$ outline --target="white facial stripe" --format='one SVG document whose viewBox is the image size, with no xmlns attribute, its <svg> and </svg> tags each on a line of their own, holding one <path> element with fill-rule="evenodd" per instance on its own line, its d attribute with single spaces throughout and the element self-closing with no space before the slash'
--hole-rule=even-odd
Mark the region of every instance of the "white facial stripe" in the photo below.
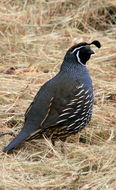
<svg viewBox="0 0 116 190">
<path fill-rule="evenodd" d="M 86 46 L 84 45 L 85 46 L 81 46 L 74 49 L 71 53 L 72 54 L 76 51 L 81 49 L 82 48 Z"/>
<path fill-rule="evenodd" d="M 87 66 L 85 65 L 81 62 L 81 61 L 79 57 L 79 51 L 77 51 L 77 54 L 76 54 L 78 62 L 84 66 Z"/>
<path fill-rule="evenodd" d="M 87 45 L 83 45 L 81 46 L 76 48 L 70 53 L 73 54 L 76 50 L 77 52 L 76 56 L 78 61 L 78 62 L 82 65 L 86 67 L 86 65 L 82 63 L 80 59 L 79 54 L 80 51 L 79 50 Z"/>
</svg>

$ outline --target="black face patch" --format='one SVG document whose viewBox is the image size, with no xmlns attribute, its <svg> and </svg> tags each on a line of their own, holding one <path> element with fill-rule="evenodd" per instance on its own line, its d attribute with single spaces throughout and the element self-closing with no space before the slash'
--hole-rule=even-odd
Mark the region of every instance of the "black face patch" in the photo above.
<svg viewBox="0 0 116 190">
<path fill-rule="evenodd" d="M 76 55 L 78 62 L 85 65 L 88 60 L 89 60 L 92 53 L 91 54 L 92 50 L 91 50 L 89 45 L 88 45 L 84 47 L 83 47 L 79 50 L 77 51 Z"/>
<path fill-rule="evenodd" d="M 102 47 L 101 46 L 100 42 L 96 40 L 92 41 L 94 42 L 88 43 L 84 42 L 77 44 L 73 46 L 67 51 L 66 55 L 69 59 L 69 56 L 74 56 L 80 64 L 81 64 L 85 65 L 88 60 L 90 59 L 92 53 L 93 55 L 94 53 L 94 52 L 90 47 L 92 44 L 96 46 L 98 48 Z"/>
</svg>

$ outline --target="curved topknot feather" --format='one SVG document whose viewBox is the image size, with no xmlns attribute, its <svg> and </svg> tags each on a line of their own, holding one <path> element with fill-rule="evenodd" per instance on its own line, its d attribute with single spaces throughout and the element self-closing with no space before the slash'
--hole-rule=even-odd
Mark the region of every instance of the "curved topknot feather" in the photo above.
<svg viewBox="0 0 116 190">
<path fill-rule="evenodd" d="M 90 42 L 90 46 L 92 44 L 94 44 L 96 47 L 101 48 L 101 45 L 99 41 L 98 40 L 94 40 L 91 44 Z"/>
</svg>

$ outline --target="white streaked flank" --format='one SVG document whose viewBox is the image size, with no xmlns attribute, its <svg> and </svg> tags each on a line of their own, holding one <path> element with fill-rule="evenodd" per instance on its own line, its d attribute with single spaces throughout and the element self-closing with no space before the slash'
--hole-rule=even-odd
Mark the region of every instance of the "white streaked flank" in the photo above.
<svg viewBox="0 0 116 190">
<path fill-rule="evenodd" d="M 94 95 L 91 93 L 90 96 L 90 98 Z"/>
<path fill-rule="evenodd" d="M 73 123 L 69 125 L 68 128 L 72 127 L 72 126 L 76 124 L 74 123 Z"/>
<path fill-rule="evenodd" d="M 83 115 L 87 112 L 82 112 L 81 115 Z"/>
<path fill-rule="evenodd" d="M 69 106 L 75 104 L 75 102 L 70 102 L 72 103 L 66 104 Z"/>
<path fill-rule="evenodd" d="M 75 95 L 76 97 L 80 95 L 80 93 L 81 95 L 84 90 L 83 88 L 79 93 Z"/>
<path fill-rule="evenodd" d="M 89 109 L 86 113 L 92 112 L 91 111 L 91 109 Z"/>
<path fill-rule="evenodd" d="M 61 117 L 69 114 L 71 113 L 65 112 L 67 113 L 64 113 L 58 116 Z"/>
<path fill-rule="evenodd" d="M 83 100 L 78 101 L 80 102 L 76 102 L 79 104 L 83 102 Z"/>
<path fill-rule="evenodd" d="M 81 127 L 83 125 L 81 124 L 78 126 L 74 128 L 77 129 Z"/>
<path fill-rule="evenodd" d="M 91 96 L 88 95 L 84 98 L 87 99 Z"/>
<path fill-rule="evenodd" d="M 74 108 L 67 108 L 61 111 L 64 112 L 69 110 L 72 110 Z"/>
<path fill-rule="evenodd" d="M 85 97 L 83 96 L 85 95 L 78 97 L 78 100 Z"/>
<path fill-rule="evenodd" d="M 81 105 L 80 103 L 78 106 L 75 107 L 77 108 L 81 107 Z"/>
<path fill-rule="evenodd" d="M 89 88 L 85 93 L 86 95 L 89 91 Z"/>
<path fill-rule="evenodd" d="M 81 121 L 81 119 L 77 119 L 76 121 L 75 119 L 75 123 L 79 121 Z"/>
<path fill-rule="evenodd" d="M 78 113 L 81 109 L 77 109 L 74 113 Z"/>
<path fill-rule="evenodd" d="M 93 106 L 93 104 L 92 102 L 89 106 L 89 108 Z"/>
<path fill-rule="evenodd" d="M 75 119 L 75 123 L 79 121 L 81 121 L 85 118 L 83 117 L 80 118 L 76 120 Z"/>
<path fill-rule="evenodd" d="M 57 121 L 56 124 L 58 124 L 67 120 L 68 119 L 64 119 L 64 120 Z"/>
<path fill-rule="evenodd" d="M 86 111 L 88 109 L 84 108 L 83 111 Z"/>
<path fill-rule="evenodd" d="M 87 108 L 87 104 L 86 106 L 85 104 L 83 108 Z"/>
<path fill-rule="evenodd" d="M 89 99 L 86 103 L 85 101 L 85 105 L 87 105 L 90 101 Z"/>
<path fill-rule="evenodd" d="M 85 85 L 83 84 L 80 86 L 75 88 L 79 89 L 83 87 Z"/>
<path fill-rule="evenodd" d="M 70 118 L 72 118 L 76 116 L 76 114 L 75 116 L 74 114 L 69 117 Z"/>
<path fill-rule="evenodd" d="M 80 120 L 83 120 L 84 118 L 85 117 L 81 117 Z"/>
<path fill-rule="evenodd" d="M 92 104 L 93 100 L 93 99 L 91 99 L 90 101 Z"/>
<path fill-rule="evenodd" d="M 71 100 L 71 102 L 79 101 L 77 100 L 79 99 L 75 99 Z"/>
</svg>

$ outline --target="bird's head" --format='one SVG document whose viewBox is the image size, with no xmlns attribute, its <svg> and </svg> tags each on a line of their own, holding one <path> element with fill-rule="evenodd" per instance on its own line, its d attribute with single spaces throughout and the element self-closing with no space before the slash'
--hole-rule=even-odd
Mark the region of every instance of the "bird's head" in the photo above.
<svg viewBox="0 0 116 190">
<path fill-rule="evenodd" d="M 91 46 L 92 44 L 96 46 L 98 48 L 102 47 L 101 46 L 100 42 L 96 40 L 90 43 L 83 42 L 75 45 L 73 46 L 67 51 L 66 56 L 68 57 L 72 57 L 76 59 L 78 63 L 85 65 L 88 60 L 90 59 L 91 55 L 95 53 L 91 48 Z"/>
</svg>

